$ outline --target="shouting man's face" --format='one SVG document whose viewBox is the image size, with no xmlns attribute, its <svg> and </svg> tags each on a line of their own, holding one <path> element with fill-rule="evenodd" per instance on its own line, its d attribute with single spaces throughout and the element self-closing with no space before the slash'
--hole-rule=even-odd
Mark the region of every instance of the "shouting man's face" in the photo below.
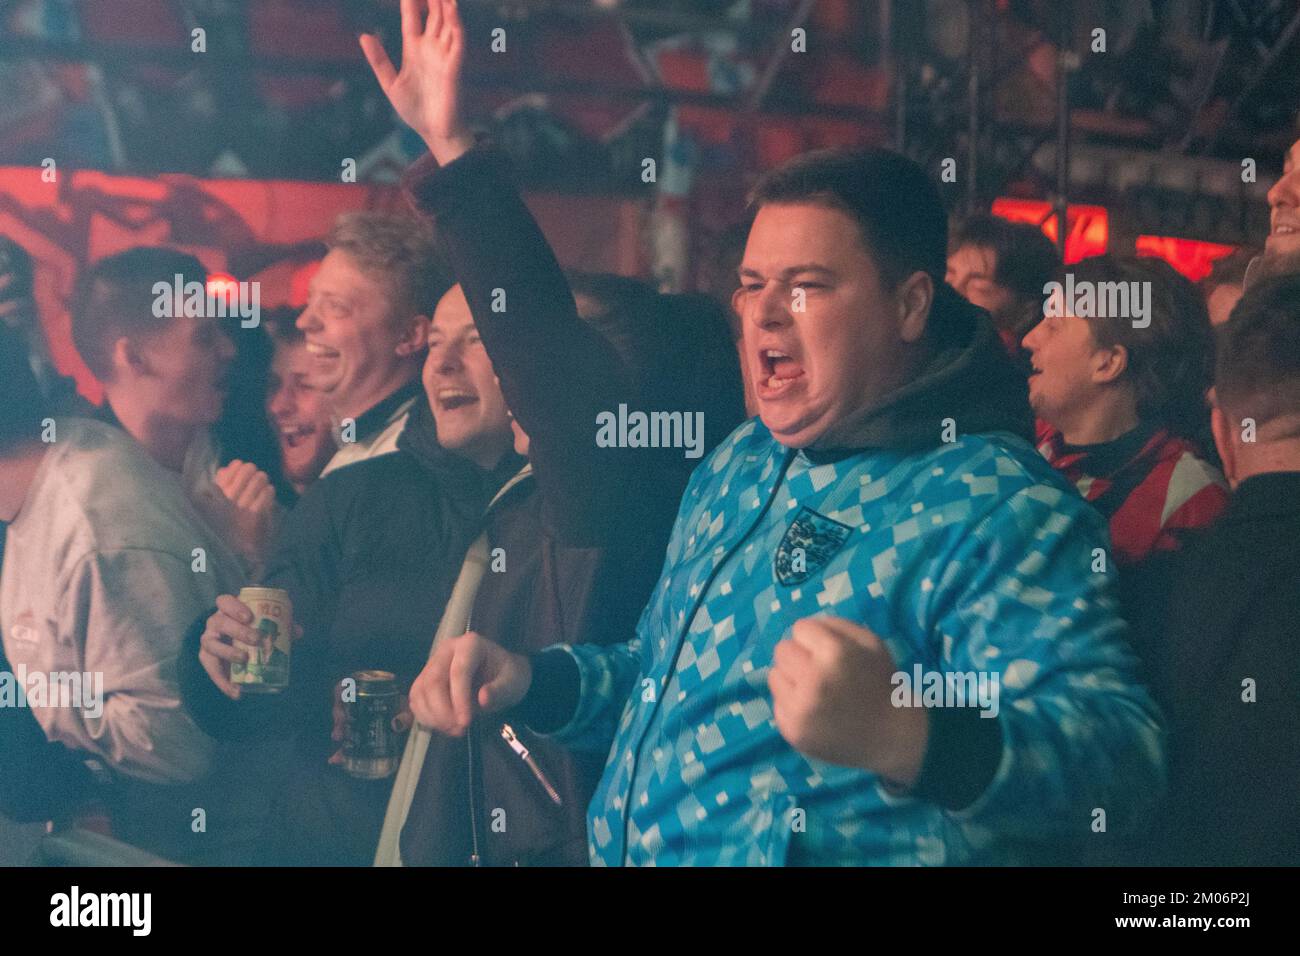
<svg viewBox="0 0 1300 956">
<path fill-rule="evenodd" d="M 857 223 L 844 211 L 812 203 L 767 204 L 760 208 L 752 227 L 740 269 L 741 288 L 733 295 L 733 305 L 742 320 L 744 360 L 752 378 L 760 417 L 776 439 L 788 447 L 851 447 L 853 429 L 883 396 L 910 378 L 909 346 L 923 333 L 933 287 L 929 278 L 918 272 L 893 291 L 886 288 L 874 257 L 867 250 Z"/>
</svg>

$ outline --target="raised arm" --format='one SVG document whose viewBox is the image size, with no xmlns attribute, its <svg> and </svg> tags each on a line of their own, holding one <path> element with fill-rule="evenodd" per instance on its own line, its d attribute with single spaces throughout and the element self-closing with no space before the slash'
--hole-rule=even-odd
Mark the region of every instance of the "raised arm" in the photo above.
<svg viewBox="0 0 1300 956">
<path fill-rule="evenodd" d="M 590 546 L 605 545 L 611 528 L 635 526 L 628 513 L 652 506 L 667 524 L 686 475 L 680 451 L 598 448 L 596 442 L 598 413 L 617 411 L 619 404 L 638 405 L 635 379 L 609 341 L 580 318 L 562 268 L 512 182 L 506 157 L 488 148 L 474 148 L 458 110 L 464 35 L 454 1 L 432 2 L 427 19 L 419 17 L 415 4 L 403 4 L 403 56 L 399 73 L 375 37 L 363 36 L 362 46 L 382 88 L 401 117 L 424 139 L 432 154 L 409 170 L 406 184 L 418 208 L 435 220 L 444 251 L 463 289 L 511 411 L 530 438 L 530 456 L 549 522 L 568 544 Z M 664 510 L 655 478 L 666 455 L 675 454 L 674 471 L 680 473 Z"/>
</svg>

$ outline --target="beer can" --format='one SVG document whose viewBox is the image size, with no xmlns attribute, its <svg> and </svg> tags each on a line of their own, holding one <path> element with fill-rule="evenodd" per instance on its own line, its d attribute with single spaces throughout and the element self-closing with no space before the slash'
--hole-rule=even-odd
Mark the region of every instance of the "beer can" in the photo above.
<svg viewBox="0 0 1300 956">
<path fill-rule="evenodd" d="M 247 663 L 231 663 L 231 681 L 241 688 L 241 692 L 278 693 L 289 684 L 292 631 L 292 606 L 287 592 L 281 589 L 262 587 L 243 587 L 239 593 L 239 600 L 253 611 L 254 619 L 251 626 L 262 635 L 261 644 L 252 648 L 242 644 L 250 653 Z"/>
<path fill-rule="evenodd" d="M 352 776 L 364 779 L 381 779 L 392 775 L 398 768 L 401 751 L 400 735 L 393 730 L 392 722 L 398 711 L 400 695 L 395 675 L 383 670 L 363 670 L 350 675 L 355 682 L 355 698 L 349 702 L 345 700 L 346 718 L 343 752 L 343 767 Z"/>
</svg>

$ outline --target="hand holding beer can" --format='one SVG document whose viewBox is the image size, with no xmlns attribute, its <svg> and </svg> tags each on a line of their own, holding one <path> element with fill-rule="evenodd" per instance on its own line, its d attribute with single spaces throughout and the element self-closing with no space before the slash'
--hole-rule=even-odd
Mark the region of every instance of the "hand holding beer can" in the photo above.
<svg viewBox="0 0 1300 956">
<path fill-rule="evenodd" d="M 240 687 L 242 692 L 277 693 L 289 685 L 292 633 L 292 606 L 287 592 L 281 589 L 262 587 L 243 587 L 237 596 L 253 613 L 254 619 L 251 626 L 263 636 L 259 646 L 250 649 L 247 663 L 231 663 L 230 681 Z"/>
<path fill-rule="evenodd" d="M 352 674 L 355 693 L 344 695 L 345 722 L 342 752 L 343 766 L 347 773 L 360 779 L 384 779 L 397 771 L 401 753 L 401 736 L 394 728 L 394 719 L 398 714 L 401 696 L 394 673 L 380 670 L 363 670 Z"/>
</svg>

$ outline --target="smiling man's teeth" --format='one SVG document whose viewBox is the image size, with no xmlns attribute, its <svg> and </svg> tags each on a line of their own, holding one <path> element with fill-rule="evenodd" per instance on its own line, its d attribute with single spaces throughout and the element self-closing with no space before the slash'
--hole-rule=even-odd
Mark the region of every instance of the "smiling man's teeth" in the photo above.
<svg viewBox="0 0 1300 956">
<path fill-rule="evenodd" d="M 337 351 L 315 343 L 307 342 L 305 347 L 310 354 L 320 356 L 333 356 L 338 354 Z"/>
</svg>

